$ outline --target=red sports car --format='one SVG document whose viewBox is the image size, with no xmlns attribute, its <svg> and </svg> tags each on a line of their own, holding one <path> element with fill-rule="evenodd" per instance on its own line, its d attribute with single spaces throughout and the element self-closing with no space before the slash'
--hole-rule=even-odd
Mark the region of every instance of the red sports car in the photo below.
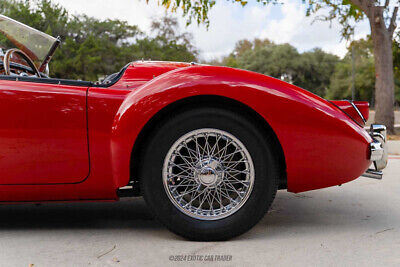
<svg viewBox="0 0 400 267">
<path fill-rule="evenodd" d="M 57 79 L 48 77 L 47 66 L 60 41 L 54 38 L 4 16 L 0 16 L 0 36 L 15 47 L 3 52 L 0 75 L 0 199 L 3 203 L 67 201 L 117 201 L 120 197 L 143 196 L 156 217 L 173 232 L 193 240 L 225 240 L 246 232 L 262 218 L 270 206 L 278 189 L 299 192 L 343 184 L 363 175 L 380 179 L 388 161 L 385 149 L 386 130 L 384 125 L 372 125 L 370 132 L 363 129 L 369 114 L 368 102 L 328 101 L 293 85 L 264 75 L 238 69 L 183 63 L 139 61 L 127 64 L 119 73 L 110 75 L 100 82 Z"/>
</svg>

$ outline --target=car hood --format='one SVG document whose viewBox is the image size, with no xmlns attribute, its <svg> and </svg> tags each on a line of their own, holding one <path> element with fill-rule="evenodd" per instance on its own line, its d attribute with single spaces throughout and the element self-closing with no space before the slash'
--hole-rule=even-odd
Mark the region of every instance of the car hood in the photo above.
<svg viewBox="0 0 400 267">
<path fill-rule="evenodd" d="M 171 62 L 155 61 L 136 61 L 129 64 L 124 72 L 122 76 L 111 88 L 115 88 L 134 89 L 159 76 L 165 73 L 172 71 L 176 69 L 189 67 L 195 65 L 194 63 Z"/>
</svg>

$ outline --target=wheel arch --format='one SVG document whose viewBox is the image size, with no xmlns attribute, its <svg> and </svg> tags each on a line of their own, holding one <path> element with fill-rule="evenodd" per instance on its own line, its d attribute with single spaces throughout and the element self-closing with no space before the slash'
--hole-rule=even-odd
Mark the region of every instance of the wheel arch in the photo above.
<svg viewBox="0 0 400 267">
<path fill-rule="evenodd" d="M 224 96 L 212 95 L 197 95 L 181 99 L 168 105 L 155 114 L 145 125 L 141 130 L 132 148 L 130 160 L 130 181 L 136 186 L 138 186 L 140 181 L 139 172 L 141 161 L 141 156 L 153 131 L 173 114 L 177 112 L 183 112 L 190 109 L 205 107 L 219 107 L 223 106 L 226 109 L 246 116 L 261 131 L 266 138 L 272 138 L 274 146 L 273 148 L 276 153 L 277 152 L 280 172 L 280 180 L 279 189 L 287 189 L 286 162 L 282 146 L 275 132 L 265 119 L 257 112 L 246 104 Z"/>
</svg>

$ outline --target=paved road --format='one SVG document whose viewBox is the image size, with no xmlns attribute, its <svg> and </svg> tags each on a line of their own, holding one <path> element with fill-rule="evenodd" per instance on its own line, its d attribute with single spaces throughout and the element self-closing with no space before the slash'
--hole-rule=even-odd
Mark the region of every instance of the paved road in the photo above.
<svg viewBox="0 0 400 267">
<path fill-rule="evenodd" d="M 388 153 L 394 155 L 400 155 L 400 140 L 388 140 L 387 146 L 388 148 Z"/>
<path fill-rule="evenodd" d="M 375 265 L 399 266 L 400 260 L 400 158 L 391 159 L 383 181 L 362 178 L 342 186 L 297 195 L 285 192 L 279 192 L 270 213 L 250 232 L 229 242 L 202 243 L 186 241 L 170 233 L 154 220 L 148 212 L 142 198 L 115 203 L 57 204 L 9 206 L 0 206 L 0 266 L 27 266 L 32 263 L 36 266 L 141 266 L 145 264 L 156 266 L 170 265 L 185 266 L 168 261 L 171 255 L 192 254 L 203 256 L 205 261 L 207 255 L 232 255 L 232 261 L 222 264 L 229 266 L 261 265 L 302 266 L 316 266 L 327 265 L 332 266 Z"/>
</svg>

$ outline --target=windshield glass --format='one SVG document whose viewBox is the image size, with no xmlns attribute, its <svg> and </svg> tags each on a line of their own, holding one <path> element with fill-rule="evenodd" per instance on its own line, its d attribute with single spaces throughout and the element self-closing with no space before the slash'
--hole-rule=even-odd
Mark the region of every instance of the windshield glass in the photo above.
<svg viewBox="0 0 400 267">
<path fill-rule="evenodd" d="M 39 68 L 51 50 L 53 46 L 58 40 L 55 38 L 30 27 L 7 17 L 3 15 L 0 15 L 0 56 L 1 58 L 7 49 L 16 47 L 26 53 L 33 61 L 35 65 Z"/>
</svg>

